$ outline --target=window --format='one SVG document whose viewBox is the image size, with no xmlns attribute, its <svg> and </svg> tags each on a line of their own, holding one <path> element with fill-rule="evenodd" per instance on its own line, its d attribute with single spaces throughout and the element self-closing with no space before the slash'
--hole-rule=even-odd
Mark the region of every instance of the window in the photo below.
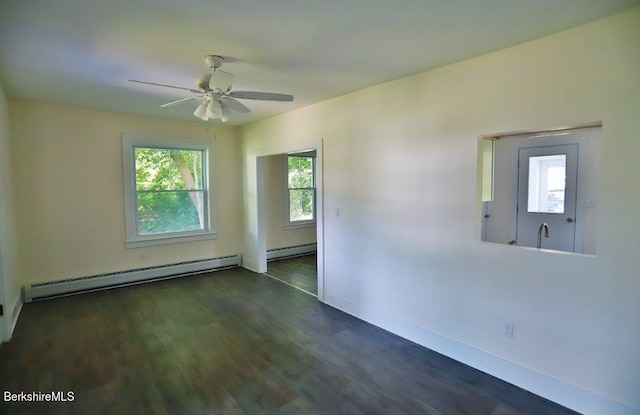
<svg viewBox="0 0 640 415">
<path fill-rule="evenodd" d="M 287 185 L 288 225 L 291 226 L 315 223 L 316 214 L 315 209 L 316 200 L 315 159 L 315 152 L 288 154 L 287 161 Z"/>
<path fill-rule="evenodd" d="M 213 237 L 214 233 L 210 221 L 211 196 L 209 186 L 210 181 L 209 162 L 212 152 L 212 143 L 204 141 L 132 135 L 124 134 L 123 139 L 123 150 L 125 189 L 125 212 L 127 236 L 126 247 L 136 247 L 157 244 L 196 240 Z"/>
</svg>

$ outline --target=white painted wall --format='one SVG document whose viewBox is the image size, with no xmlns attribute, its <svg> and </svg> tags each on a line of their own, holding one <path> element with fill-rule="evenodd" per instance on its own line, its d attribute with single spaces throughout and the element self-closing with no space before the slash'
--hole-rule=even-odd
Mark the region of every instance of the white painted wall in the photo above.
<svg viewBox="0 0 640 415">
<path fill-rule="evenodd" d="M 20 285 L 42 282 L 235 254 L 241 252 L 242 240 L 242 183 L 241 140 L 236 127 L 217 126 L 215 136 L 212 124 L 168 120 L 17 100 L 10 100 L 13 186 L 17 189 L 15 201 L 18 236 Z M 125 248 L 124 196 L 121 133 L 127 133 L 214 140 L 215 217 L 218 239 L 129 249 Z"/>
<path fill-rule="evenodd" d="M 265 195 L 267 210 L 267 250 L 310 244 L 316 243 L 316 229 L 315 225 L 300 227 L 287 227 L 285 224 L 288 206 L 286 204 L 286 184 L 285 180 L 287 168 L 287 154 L 282 154 L 265 157 Z"/>
<path fill-rule="evenodd" d="M 250 154 L 319 137 L 324 137 L 324 265 L 326 302 L 413 340 L 587 414 L 640 414 L 640 401 L 640 216 L 633 211 L 640 203 L 640 116 L 640 8 L 580 27 L 500 51 L 342 96 L 337 98 L 244 127 L 245 181 L 245 216 L 249 222 L 255 215 L 255 167 L 250 164 Z M 542 129 L 553 126 L 578 125 L 595 121 L 603 121 L 602 181 L 595 257 L 544 252 L 476 242 L 476 183 L 477 136 L 487 133 Z M 250 262 L 256 253 L 250 250 L 255 226 L 246 228 L 246 257 Z M 514 322 L 514 338 L 501 337 L 501 322 L 506 320 Z M 340 209 L 339 219 L 332 213 Z"/>
<path fill-rule="evenodd" d="M 16 322 L 18 311 L 22 304 L 20 297 L 20 288 L 17 278 L 17 255 L 16 250 L 15 211 L 13 206 L 14 200 L 14 190 L 12 184 L 11 158 L 8 105 L 6 97 L 0 86 L 0 301 L 4 306 L 4 317 L 0 317 L 0 342 L 9 340 Z"/>
</svg>

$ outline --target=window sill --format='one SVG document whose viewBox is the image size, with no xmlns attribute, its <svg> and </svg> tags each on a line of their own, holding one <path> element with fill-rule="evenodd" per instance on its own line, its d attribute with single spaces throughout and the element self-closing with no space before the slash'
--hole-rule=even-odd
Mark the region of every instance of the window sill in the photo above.
<svg viewBox="0 0 640 415">
<path fill-rule="evenodd" d="M 284 229 L 289 230 L 297 229 L 308 228 L 316 227 L 316 223 L 314 220 L 313 222 L 293 223 L 291 223 L 284 225 Z"/>
<path fill-rule="evenodd" d="M 205 233 L 189 235 L 163 236 L 143 237 L 133 240 L 129 240 L 125 241 L 125 248 L 135 248 L 159 245 L 172 244 L 190 242 L 214 239 L 217 239 L 217 233 L 210 232 L 212 233 Z"/>
</svg>

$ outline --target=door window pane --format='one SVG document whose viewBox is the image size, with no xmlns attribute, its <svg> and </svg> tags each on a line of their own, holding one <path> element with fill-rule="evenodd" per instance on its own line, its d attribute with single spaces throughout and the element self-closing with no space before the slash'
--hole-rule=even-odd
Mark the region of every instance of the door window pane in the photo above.
<svg viewBox="0 0 640 415">
<path fill-rule="evenodd" d="M 559 155 L 539 156 L 529 157 L 528 207 L 528 212 L 539 213 L 564 213 L 565 188 L 566 176 L 566 154 L 557 154 Z"/>
</svg>

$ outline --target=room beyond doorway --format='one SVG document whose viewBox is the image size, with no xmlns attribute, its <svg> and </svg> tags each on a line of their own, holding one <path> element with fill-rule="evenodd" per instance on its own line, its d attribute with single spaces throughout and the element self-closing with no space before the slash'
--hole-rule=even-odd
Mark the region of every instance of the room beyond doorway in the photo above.
<svg viewBox="0 0 640 415">
<path fill-rule="evenodd" d="M 266 275 L 307 293 L 317 297 L 317 255 L 314 253 L 289 258 L 275 259 L 268 262 Z"/>
</svg>

